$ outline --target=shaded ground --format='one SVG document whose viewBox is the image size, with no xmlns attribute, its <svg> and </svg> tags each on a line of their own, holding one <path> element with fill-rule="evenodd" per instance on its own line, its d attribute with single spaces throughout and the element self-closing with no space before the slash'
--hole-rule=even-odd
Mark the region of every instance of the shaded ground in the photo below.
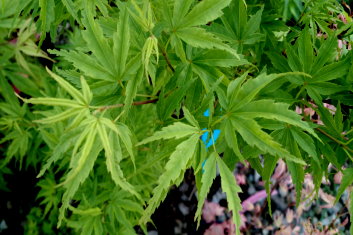
<svg viewBox="0 0 353 235">
<path fill-rule="evenodd" d="M 334 168 L 330 168 L 331 175 L 330 182 L 324 181 L 317 200 L 313 203 L 310 198 L 313 187 L 311 178 L 307 174 L 303 188 L 302 202 L 296 209 L 295 204 L 295 191 L 285 166 L 283 162 L 280 161 L 272 178 L 273 191 L 272 204 L 273 218 L 269 216 L 267 204 L 263 192 L 263 183 L 261 177 L 251 169 L 240 164 L 237 165 L 235 176 L 243 191 L 240 195 L 244 209 L 242 230 L 244 234 L 304 234 L 304 232 L 316 234 L 349 234 L 349 227 L 347 207 L 348 192 L 341 199 L 334 207 L 333 203 L 340 181 L 340 173 L 336 172 Z M 197 231 L 194 220 L 197 204 L 197 195 L 193 173 L 190 170 L 186 172 L 184 180 L 179 187 L 173 187 L 164 201 L 152 217 L 156 227 L 149 225 L 149 235 L 168 235 L 175 234 L 198 235 L 215 235 L 232 234 L 231 214 L 226 210 L 227 204 L 225 196 L 221 191 L 220 179 L 217 175 L 210 191 L 203 213 L 203 219 Z M 9 234 L 13 235 L 24 234 L 23 227 L 31 207 L 35 205 L 35 201 L 38 190 L 35 186 L 36 182 L 36 176 L 33 170 L 29 169 L 25 171 L 14 171 L 10 174 L 4 175 L 9 191 L 0 190 L 0 234 Z M 12 163 L 11 168 L 17 169 Z"/>
<path fill-rule="evenodd" d="M 272 199 L 271 203 L 273 218 L 269 214 L 266 198 L 261 177 L 248 167 L 238 164 L 235 176 L 243 191 L 239 196 L 243 203 L 243 223 L 242 230 L 243 234 L 349 234 L 349 218 L 347 209 L 348 193 L 346 193 L 336 205 L 333 204 L 340 181 L 340 173 L 336 172 L 334 168 L 330 167 L 331 177 L 328 181 L 324 181 L 317 199 L 314 198 L 312 180 L 310 176 L 306 175 L 302 193 L 302 201 L 297 208 L 295 202 L 295 190 L 284 163 L 280 161 L 272 178 Z M 197 231 L 194 217 L 196 210 L 197 201 L 194 178 L 191 171 L 187 171 L 183 183 L 178 187 L 173 187 L 165 200 L 157 210 L 152 217 L 156 227 L 150 226 L 149 235 L 180 234 L 190 235 L 194 234 L 217 235 L 232 234 L 229 228 L 231 214 L 226 209 L 227 205 L 225 197 L 220 188 L 220 179 L 218 175 L 208 195 L 208 199 L 203 212 L 203 219 Z"/>
</svg>

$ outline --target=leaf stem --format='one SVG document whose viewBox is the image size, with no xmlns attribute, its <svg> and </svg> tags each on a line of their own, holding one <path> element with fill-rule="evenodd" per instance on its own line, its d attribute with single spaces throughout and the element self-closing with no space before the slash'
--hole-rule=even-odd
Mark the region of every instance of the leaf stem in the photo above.
<svg viewBox="0 0 353 235">
<path fill-rule="evenodd" d="M 281 77 L 291 75 L 303 75 L 301 76 L 312 78 L 312 77 L 311 75 L 304 72 L 300 72 L 296 71 L 298 72 L 292 72 L 280 73 L 276 75 L 279 77 Z"/>
<path fill-rule="evenodd" d="M 115 105 L 110 105 L 98 107 L 99 108 L 95 107 L 93 108 L 97 108 L 96 112 L 101 112 L 109 109 L 118 108 L 125 106 L 125 104 L 113 104 Z M 150 99 L 152 100 L 137 101 L 132 103 L 132 105 L 136 106 L 141 105 L 153 103 L 155 103 L 160 99 Z"/>
<path fill-rule="evenodd" d="M 296 99 L 298 99 L 300 95 L 305 89 L 306 85 L 303 85 L 300 89 L 295 98 Z"/>
<path fill-rule="evenodd" d="M 352 153 L 353 153 L 353 150 L 351 149 L 344 143 L 339 140 L 338 140 L 323 130 L 319 128 L 316 128 L 316 130 L 317 130 L 332 140 L 341 146 L 346 150 Z"/>
<path fill-rule="evenodd" d="M 175 70 L 171 63 L 167 54 L 163 47 L 159 44 L 158 45 L 159 47 L 163 56 L 165 59 L 168 66 L 174 74 Z"/>
<path fill-rule="evenodd" d="M 225 114 L 220 118 L 216 120 L 216 121 L 211 124 L 211 128 L 212 127 L 219 123 L 220 121 L 221 123 L 224 119 L 228 118 L 228 113 Z"/>
</svg>

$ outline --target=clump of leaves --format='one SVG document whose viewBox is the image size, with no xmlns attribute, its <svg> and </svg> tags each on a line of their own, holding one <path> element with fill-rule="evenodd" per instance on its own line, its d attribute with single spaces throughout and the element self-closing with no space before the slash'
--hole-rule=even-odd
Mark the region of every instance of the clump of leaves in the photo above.
<svg viewBox="0 0 353 235">
<path fill-rule="evenodd" d="M 232 172 L 236 163 L 248 161 L 266 182 L 265 187 L 270 201 L 270 178 L 280 158 L 287 164 L 296 188 L 298 206 L 305 174 L 312 174 L 317 194 L 329 164 L 333 164 L 339 169 L 346 167 L 337 200 L 352 182 L 351 112 L 346 108 L 351 105 L 353 72 L 351 51 L 339 56 L 337 45 L 338 39 L 351 43 L 352 23 L 339 23 L 331 27 L 343 9 L 336 1 L 303 1 L 187 0 L 170 0 L 94 1 L 90 0 L 28 1 L 0 17 L 1 47 L 1 78 L 0 129 L 3 136 L 1 143 L 6 146 L 6 157 L 3 166 L 14 158 L 41 169 L 37 176 L 45 178 L 38 184 L 42 189 L 39 195 L 45 205 L 42 216 L 56 215 L 58 227 L 65 225 L 84 234 L 118 234 L 135 233 L 134 227 L 138 225 L 147 233 L 146 223 L 151 221 L 151 216 L 166 196 L 171 186 L 180 184 L 186 170 L 192 168 L 195 175 L 199 201 L 195 219 L 199 224 L 203 205 L 216 174 L 220 173 L 222 190 L 227 194 L 228 208 L 232 213 L 237 235 L 240 231 L 241 191 Z M 73 32 L 66 33 L 70 44 L 48 50 L 51 55 L 59 56 L 53 61 L 40 47 L 48 31 L 54 43 L 57 38 L 56 26 L 70 23 Z M 306 116 L 295 111 L 295 107 L 315 109 L 324 124 L 319 126 Z M 52 69 L 45 68 L 34 57 L 49 59 L 54 63 Z M 324 100 L 338 106 L 333 116 L 323 104 Z M 3 11 L 9 9 L 10 0 L 1 2 Z M 206 146 L 202 140 L 206 135 L 211 139 L 210 146 Z M 59 204 L 53 194 L 56 189 L 62 197 Z M 273 9 L 282 4 L 282 17 Z M 292 19 L 288 12 L 288 3 L 291 7 Z M 30 11 L 32 18 L 24 20 Z M 60 210 L 49 210 L 60 205 Z M 41 35 L 34 34 L 39 28 Z"/>
</svg>

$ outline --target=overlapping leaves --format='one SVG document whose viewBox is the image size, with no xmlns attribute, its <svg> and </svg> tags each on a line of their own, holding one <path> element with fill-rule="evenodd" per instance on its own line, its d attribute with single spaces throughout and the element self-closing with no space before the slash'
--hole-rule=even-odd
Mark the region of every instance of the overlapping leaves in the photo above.
<svg viewBox="0 0 353 235">
<path fill-rule="evenodd" d="M 170 186 L 174 184 L 179 184 L 180 180 L 183 176 L 186 169 L 190 166 L 197 144 L 199 140 L 199 129 L 195 127 L 186 124 L 180 123 L 176 123 L 172 125 L 165 127 L 160 131 L 155 133 L 154 135 L 139 143 L 142 144 L 160 139 L 181 138 L 189 136 L 188 139 L 180 143 L 170 157 L 170 158 L 165 167 L 165 173 L 161 175 L 158 181 L 158 185 L 153 191 L 153 197 L 148 201 L 148 205 L 141 220 L 142 223 L 149 221 L 150 217 L 154 211 L 165 198 Z"/>
<path fill-rule="evenodd" d="M 32 139 L 37 146 L 43 146 L 42 140 L 48 145 L 43 148 L 50 156 L 38 176 L 42 176 L 55 163 L 60 162 L 58 168 L 67 170 L 61 185 L 65 188 L 60 211 L 60 224 L 64 219 L 69 226 L 85 233 L 132 233 L 140 218 L 141 225 L 149 221 L 153 212 L 164 199 L 170 187 L 180 183 L 186 170 L 192 167 L 196 176 L 199 203 L 195 219 L 200 222 L 202 207 L 218 170 L 221 177 L 222 189 L 227 195 L 229 209 L 233 212 L 233 219 L 239 234 L 241 205 L 238 195 L 240 190 L 231 171 L 237 161 L 249 161 L 265 181 L 265 187 L 270 199 L 270 178 L 278 160 L 284 157 L 296 188 L 298 204 L 305 170 L 313 175 L 316 191 L 329 161 L 340 169 L 347 159 L 340 153 L 350 151 L 351 121 L 334 99 L 343 96 L 350 98 L 352 75 L 352 53 L 345 52 L 343 58 L 336 52 L 337 38 L 351 33 L 350 23 L 335 33 L 326 26 L 335 17 L 326 15 L 327 22 L 321 19 L 322 13 L 312 8 L 337 10 L 335 1 L 310 1 L 305 4 L 300 21 L 293 27 L 285 27 L 283 22 L 288 15 L 284 12 L 281 20 L 268 6 L 274 6 L 276 1 L 256 1 L 247 7 L 245 0 L 170 0 L 150 1 L 146 0 L 118 1 L 67 0 L 55 1 L 23 1 L 23 6 L 16 4 L 11 8 L 10 1 L 6 0 L 0 24 L 1 29 L 15 27 L 19 31 L 16 46 L 9 45 L 5 36 L 6 52 L 0 60 L 2 77 L 9 80 L 0 79 L 0 91 L 6 102 L 0 103 L 0 112 L 5 115 L 0 120 L 0 129 L 6 133 L 3 141 L 13 141 L 7 148 L 7 155 L 26 156 Z M 27 15 L 21 9 L 39 13 L 38 22 L 41 33 L 39 45 L 43 42 L 46 32 L 50 32 L 52 39 L 56 38 L 58 25 L 68 20 L 74 29 L 69 39 L 70 44 L 51 52 L 59 56 L 58 73 L 76 86 L 48 70 L 57 83 L 45 82 L 40 79 L 41 70 L 28 63 L 23 55 L 48 58 L 34 43 L 35 28 L 30 19 L 26 21 L 13 15 Z M 309 106 L 308 96 L 319 106 L 316 110 L 324 125 L 317 128 L 324 142 L 319 140 L 310 125 L 294 112 L 294 103 Z M 337 198 L 351 185 L 352 171 L 349 166 L 344 172 Z M 322 105 L 323 98 L 331 98 L 338 108 L 334 118 Z M 39 98 L 23 99 L 27 104 L 21 105 L 13 94 L 12 84 L 24 94 Z M 131 138 L 132 134 L 126 124 L 130 126 L 141 141 L 140 145 L 155 141 L 159 144 L 135 147 Z M 15 65 L 8 69 L 13 56 L 29 75 L 17 80 L 19 66 Z M 281 38 L 268 33 L 269 28 L 263 20 L 270 22 L 275 35 L 289 35 L 283 51 Z M 48 205 L 56 198 L 52 194 L 56 182 L 50 182 L 50 189 L 46 194 Z M 206 133 L 211 135 L 206 147 L 198 138 Z M 146 196 L 153 194 L 145 211 L 141 211 L 147 198 L 141 198 L 140 193 Z M 33 123 L 26 115 L 35 116 L 39 113 L 45 117 Z M 273 65 L 267 62 L 261 51 L 266 51 Z M 71 209 L 72 216 L 65 218 L 65 209 Z M 156 126 L 165 126 L 150 137 Z M 201 113 L 209 107 L 209 116 L 203 117 Z M 107 184 L 105 190 L 97 190 L 99 184 Z M 148 99 L 134 103 L 136 96 Z M 133 107 L 133 105 L 148 104 L 147 108 Z M 52 110 L 43 109 L 43 105 L 55 106 Z M 216 129 L 218 142 L 211 140 Z M 71 206 L 71 199 L 76 199 L 79 205 Z M 324 35 L 317 35 L 316 23 Z M 274 70 L 284 74 L 265 74 Z M 144 74 L 149 82 L 141 83 Z M 83 188 L 90 194 L 77 192 Z M 256 44 L 257 50 L 246 46 Z M 265 158 L 262 165 L 258 154 Z M 57 98 L 43 98 L 43 94 Z M 28 110 L 39 110 L 34 115 Z M 14 47 L 14 53 L 6 47 Z M 50 211 L 47 206 L 43 213 Z M 2 35 L 12 35 L 7 31 Z M 64 89 L 56 89 L 58 84 Z M 108 197 L 113 191 L 114 197 Z M 129 217 L 130 212 L 137 213 Z"/>
<path fill-rule="evenodd" d="M 38 98 L 24 99 L 25 103 L 40 104 L 52 106 L 62 106 L 68 108 L 64 112 L 36 121 L 39 123 L 48 124 L 74 118 L 67 130 L 74 128 L 81 131 L 77 138 L 73 147 L 70 163 L 70 170 L 67 175 L 65 180 L 62 184 L 66 189 L 63 198 L 63 202 L 60 210 L 59 227 L 64 216 L 64 212 L 70 206 L 70 201 L 75 194 L 81 184 L 85 181 L 93 167 L 96 159 L 103 148 L 105 152 L 107 169 L 111 174 L 113 180 L 118 186 L 139 198 L 140 196 L 131 184 L 127 182 L 119 165 L 119 163 L 123 158 L 122 150 L 120 144 L 122 141 L 134 164 L 134 156 L 132 148 L 131 133 L 127 126 L 122 123 L 115 123 L 104 117 L 96 117 L 90 113 L 90 103 L 92 99 L 92 94 L 88 85 L 83 77 L 81 77 L 81 84 L 82 90 L 81 92 L 75 88 L 69 83 L 59 76 L 47 69 L 48 72 L 56 81 L 73 99 L 55 98 Z M 51 163 L 57 160 L 60 155 L 54 154 L 42 170 L 39 176 L 41 176 Z"/>
<path fill-rule="evenodd" d="M 299 87 L 298 96 L 305 90 L 310 97 L 320 106 L 322 102 L 322 96 L 326 96 L 346 89 L 346 88 L 332 81 L 339 78 L 344 78 L 350 66 L 350 56 L 336 62 L 332 60 L 337 54 L 337 38 L 333 35 L 329 36 L 328 39 L 324 40 L 319 48 L 314 51 L 314 45 L 307 26 L 301 33 L 294 46 L 288 44 L 286 47 L 286 59 L 281 55 L 272 52 L 268 54 L 275 68 L 282 72 L 286 72 L 290 71 L 297 72 L 303 72 L 311 75 L 311 77 L 305 76 L 292 76 L 287 79 L 292 83 L 294 87 Z"/>
<path fill-rule="evenodd" d="M 170 186 L 174 184 L 178 185 L 184 175 L 186 169 L 190 167 L 195 158 L 196 149 L 199 143 L 200 133 L 199 125 L 197 121 L 190 112 L 189 110 L 184 107 L 183 109 L 186 118 L 194 127 L 180 122 L 177 122 L 172 125 L 163 128 L 152 136 L 145 139 L 139 144 L 143 144 L 160 139 L 181 138 L 188 137 L 188 139 L 180 143 L 170 157 L 170 158 L 165 167 L 165 171 L 159 178 L 157 187 L 153 191 L 153 196 L 148 202 L 148 206 L 145 211 L 141 220 L 142 223 L 147 222 L 154 211 L 162 201 L 163 201 Z M 195 216 L 195 220 L 198 219 L 198 225 L 200 221 L 201 211 L 208 192 L 216 175 L 216 162 L 221 173 L 222 185 L 222 189 L 227 193 L 227 197 L 229 204 L 229 208 L 233 213 L 233 219 L 237 229 L 237 234 L 240 234 L 240 226 L 241 222 L 239 213 L 242 209 L 240 200 L 238 194 L 241 190 L 239 186 L 236 185 L 235 179 L 228 167 L 218 155 L 217 153 L 213 152 L 209 156 L 204 167 L 201 183 L 201 187 L 199 189 L 198 208 Z"/>
<path fill-rule="evenodd" d="M 230 4 L 231 0 L 207 0 L 200 2 L 192 8 L 189 13 L 189 10 L 193 1 L 187 0 L 183 0 L 181 1 L 175 1 L 174 8 L 173 16 L 170 15 L 168 18 L 170 26 L 174 36 L 176 36 L 173 43 L 175 47 L 179 47 L 179 52 L 184 49 L 180 48 L 180 39 L 190 45 L 194 47 L 212 49 L 214 48 L 227 51 L 238 57 L 238 52 L 223 42 L 213 34 L 207 31 L 203 28 L 197 26 L 203 25 L 219 17 L 223 14 L 222 10 Z"/>
<path fill-rule="evenodd" d="M 256 121 L 257 118 L 271 119 L 286 123 L 290 125 L 296 126 L 306 131 L 316 137 L 316 135 L 306 122 L 302 121 L 300 116 L 293 111 L 288 109 L 290 105 L 283 103 L 279 103 L 272 100 L 257 100 L 256 97 L 264 87 L 279 76 L 275 74 L 269 75 L 263 74 L 254 79 L 251 79 L 245 82 L 246 74 L 230 83 L 227 90 L 228 104 L 225 108 L 227 109 L 228 121 L 227 125 L 237 132 L 250 146 L 255 146 L 261 150 L 274 156 L 280 156 L 291 161 L 301 164 L 305 164 L 303 160 L 294 156 L 286 150 L 268 134 L 262 130 L 262 128 Z M 228 139 L 236 139 L 233 133 L 230 133 Z M 233 144 L 229 144 L 231 148 L 236 148 Z M 238 150 L 236 149 L 235 154 L 240 155 Z"/>
</svg>

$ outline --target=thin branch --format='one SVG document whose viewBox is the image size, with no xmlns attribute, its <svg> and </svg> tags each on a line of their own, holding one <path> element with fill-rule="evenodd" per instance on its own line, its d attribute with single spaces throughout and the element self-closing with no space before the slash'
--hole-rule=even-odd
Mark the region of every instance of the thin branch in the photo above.
<svg viewBox="0 0 353 235">
<path fill-rule="evenodd" d="M 169 68 L 170 68 L 173 73 L 175 72 L 175 70 L 170 61 L 168 56 L 166 52 L 159 43 L 159 47 L 162 53 L 163 57 L 164 57 Z"/>
<path fill-rule="evenodd" d="M 101 112 L 105 110 L 116 108 L 119 108 L 125 106 L 125 104 L 115 104 L 113 105 L 109 105 L 100 107 L 95 111 L 100 112 Z M 137 101 L 132 103 L 132 105 L 136 106 L 141 105 L 153 103 L 155 103 L 159 100 L 157 99 L 150 99 L 152 100 Z"/>
<path fill-rule="evenodd" d="M 352 153 L 353 153 L 353 150 L 351 149 L 344 143 L 338 140 L 329 134 L 327 133 L 323 130 L 319 128 L 316 128 L 316 130 L 317 130 L 332 140 L 341 146 L 348 151 Z"/>
</svg>

